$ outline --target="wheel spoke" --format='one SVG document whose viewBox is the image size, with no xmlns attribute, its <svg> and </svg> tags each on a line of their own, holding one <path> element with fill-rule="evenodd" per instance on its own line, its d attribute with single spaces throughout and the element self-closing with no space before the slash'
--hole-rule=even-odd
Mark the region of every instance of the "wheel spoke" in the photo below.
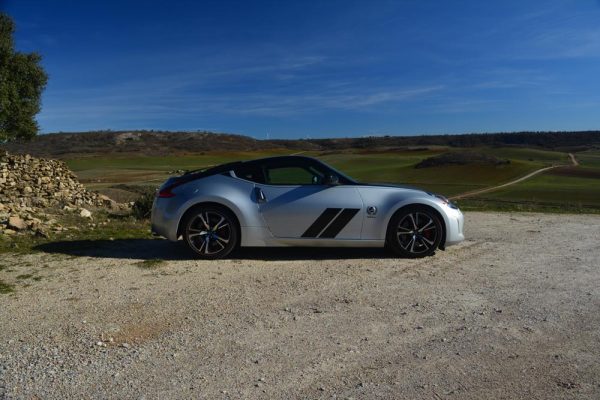
<svg viewBox="0 0 600 400">
<path fill-rule="evenodd" d="M 222 225 L 217 228 L 214 229 L 214 231 L 216 231 L 224 228 L 230 226 L 228 225 L 230 224 L 226 223 Z"/>
<path fill-rule="evenodd" d="M 414 231 L 415 230 L 417 230 L 417 226 L 414 218 L 412 214 L 410 214 L 407 216 L 411 219 Z"/>
<path fill-rule="evenodd" d="M 412 244 L 410 250 L 410 251 L 414 253 L 414 248 L 416 241 L 413 237 L 412 242 Z"/>
<path fill-rule="evenodd" d="M 208 231 L 210 228 L 207 222 L 208 217 L 208 213 L 207 215 L 207 219 L 205 219 L 201 212 L 198 216 L 203 224 Z"/>
<path fill-rule="evenodd" d="M 207 236 L 205 240 L 206 247 L 205 245 L 204 252 L 205 254 L 209 254 L 209 247 L 210 241 L 210 237 Z"/>
<path fill-rule="evenodd" d="M 215 236 L 215 238 L 217 241 L 217 242 L 221 243 L 225 243 L 225 244 L 229 243 L 229 239 L 226 239 L 219 236 Z"/>
<path fill-rule="evenodd" d="M 225 217 L 221 216 L 221 218 L 217 224 L 211 229 L 214 231 L 215 231 L 219 229 L 220 225 L 224 220 L 225 222 Z"/>
<path fill-rule="evenodd" d="M 201 245 L 198 249 L 198 252 L 202 252 L 202 250 L 206 244 L 206 239 L 205 239 L 201 241 L 203 242 L 202 243 Z"/>
<path fill-rule="evenodd" d="M 434 243 L 434 242 L 424 237 L 421 237 L 421 239 L 425 244 L 425 242 L 429 244 L 431 247 Z M 426 247 L 428 247 L 427 245 Z"/>
<path fill-rule="evenodd" d="M 408 243 L 407 242 L 406 246 L 404 246 L 400 245 L 402 246 L 404 250 L 407 250 L 410 245 L 414 242 L 414 237 L 412 237 Z"/>
<path fill-rule="evenodd" d="M 431 219 L 430 218 L 429 222 L 419 229 L 419 232 L 422 232 L 426 228 L 433 223 L 433 220 Z"/>
<path fill-rule="evenodd" d="M 199 233 L 194 233 L 188 234 L 188 237 L 192 238 L 193 237 L 205 235 L 208 233 L 205 231 L 196 231 Z M 191 228 L 190 231 L 192 231 Z"/>
</svg>

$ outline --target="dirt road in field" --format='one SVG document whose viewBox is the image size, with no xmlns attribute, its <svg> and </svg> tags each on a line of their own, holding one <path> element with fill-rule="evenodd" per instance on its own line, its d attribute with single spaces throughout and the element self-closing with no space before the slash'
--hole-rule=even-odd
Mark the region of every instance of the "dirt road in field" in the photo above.
<svg viewBox="0 0 600 400">
<path fill-rule="evenodd" d="M 2 257 L 0 279 L 17 285 L 14 294 L 0 295 L 0 398 L 117 398 L 174 399 L 178 398 L 293 399 L 300 398 L 470 399 L 493 398 L 531 399 L 570 398 L 599 399 L 600 395 L 600 216 L 560 215 L 470 213 L 466 215 L 467 242 L 422 260 L 397 259 L 380 250 L 261 249 L 241 252 L 238 259 L 213 262 L 190 260 L 181 246 L 162 241 L 135 240 L 52 244 L 35 254 Z M 157 258 L 167 260 L 158 264 L 146 261 Z"/>
<path fill-rule="evenodd" d="M 468 192 L 454 196 L 449 199 L 453 200 L 464 199 L 464 198 L 471 197 L 485 193 L 496 191 L 503 188 L 522 182 L 533 177 L 549 170 L 561 167 L 565 167 L 567 165 L 552 165 L 554 166 L 545 167 L 534 171 L 524 176 L 504 184 Z M 579 165 L 578 161 L 572 153 L 568 153 L 569 159 L 573 167 L 575 167 Z"/>
</svg>

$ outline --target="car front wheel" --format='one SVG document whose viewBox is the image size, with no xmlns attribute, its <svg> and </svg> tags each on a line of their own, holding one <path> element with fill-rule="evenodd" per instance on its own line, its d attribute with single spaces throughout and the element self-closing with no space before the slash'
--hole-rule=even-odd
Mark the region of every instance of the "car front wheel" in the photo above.
<svg viewBox="0 0 600 400">
<path fill-rule="evenodd" d="M 185 241 L 189 248 L 201 258 L 208 259 L 217 259 L 225 257 L 237 246 L 238 239 L 238 235 L 235 218 L 231 212 L 217 207 L 207 206 L 205 207 L 199 206 L 189 213 L 185 222 L 183 236 Z"/>
<path fill-rule="evenodd" d="M 403 257 L 412 258 L 418 258 L 432 255 L 439 246 L 442 239 L 442 224 L 437 214 L 432 210 L 427 207 L 421 206 L 410 206 L 402 209 L 393 216 L 389 223 L 386 240 L 389 247 L 397 254 Z"/>
</svg>

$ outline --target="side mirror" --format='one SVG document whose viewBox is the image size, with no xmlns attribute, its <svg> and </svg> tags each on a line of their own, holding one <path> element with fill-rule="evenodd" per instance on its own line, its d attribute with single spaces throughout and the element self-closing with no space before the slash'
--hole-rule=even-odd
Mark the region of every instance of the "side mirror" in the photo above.
<svg viewBox="0 0 600 400">
<path fill-rule="evenodd" d="M 330 175 L 326 175 L 323 180 L 323 184 L 325 185 L 329 185 L 331 186 L 340 184 L 339 183 L 339 178 L 337 175 L 331 174 Z"/>
</svg>

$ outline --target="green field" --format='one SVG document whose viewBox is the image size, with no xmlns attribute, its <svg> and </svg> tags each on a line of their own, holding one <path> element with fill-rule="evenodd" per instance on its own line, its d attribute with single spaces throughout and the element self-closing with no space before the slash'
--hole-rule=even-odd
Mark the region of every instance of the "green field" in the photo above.
<svg viewBox="0 0 600 400">
<path fill-rule="evenodd" d="M 317 157 L 357 180 L 364 182 L 396 183 L 412 185 L 449 196 L 455 195 L 508 182 L 540 168 L 552 165 L 569 165 L 568 153 L 524 148 L 481 148 L 468 150 L 510 160 L 509 164 L 495 165 L 449 165 L 415 169 L 416 164 L 425 159 L 447 151 L 466 151 L 462 149 L 436 148 L 412 150 L 347 150 L 340 152 L 306 152 L 302 154 Z M 575 211 L 600 212 L 600 151 L 588 151 L 575 154 L 581 166 L 559 173 L 552 171 L 539 175 L 521 183 L 493 192 L 460 201 L 460 206 L 469 209 L 519 209 L 549 211 Z M 230 161 L 251 159 L 274 155 L 290 154 L 288 150 L 265 152 L 216 152 L 193 155 L 161 157 L 129 156 L 75 158 L 66 160 L 68 165 L 76 172 L 82 182 L 89 188 L 104 191 L 119 184 L 157 186 L 168 177 L 171 171 L 203 168 Z"/>
<path fill-rule="evenodd" d="M 583 175 L 585 172 L 594 171 L 596 176 L 577 176 L 575 173 L 571 176 L 560 175 L 552 171 L 536 176 L 528 180 L 495 192 L 486 193 L 463 201 L 468 207 L 478 208 L 501 209 L 505 208 L 512 209 L 551 211 L 560 212 L 564 211 L 573 212 L 600 212 L 600 168 L 591 168 L 581 166 L 576 170 Z"/>
<path fill-rule="evenodd" d="M 180 170 L 189 170 L 205 168 L 227 162 L 239 160 L 244 160 L 270 156 L 288 154 L 278 151 L 271 152 L 232 152 L 228 153 L 218 152 L 208 154 L 177 156 L 157 157 L 126 155 L 121 155 L 113 157 L 92 157 L 65 159 L 66 163 L 78 176 L 81 182 L 92 189 L 99 189 L 122 183 L 142 185 L 153 185 L 157 186 L 169 176 L 171 171 Z"/>
</svg>

